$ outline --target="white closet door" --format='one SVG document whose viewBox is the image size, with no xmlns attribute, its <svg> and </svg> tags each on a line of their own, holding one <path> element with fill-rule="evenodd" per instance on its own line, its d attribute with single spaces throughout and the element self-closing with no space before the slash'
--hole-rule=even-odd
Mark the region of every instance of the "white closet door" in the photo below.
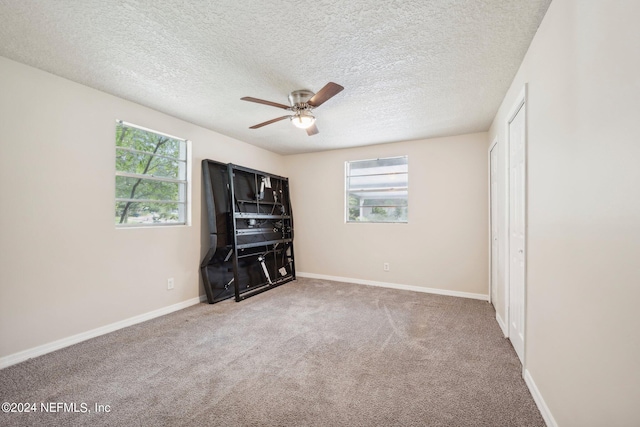
<svg viewBox="0 0 640 427">
<path fill-rule="evenodd" d="M 524 352 L 525 296 L 525 211 L 526 189 L 525 183 L 526 171 L 526 165 L 525 134 L 526 130 L 525 117 L 525 103 L 519 109 L 509 124 L 509 259 L 509 337 L 515 350 L 522 362 L 524 358 Z"/>
</svg>

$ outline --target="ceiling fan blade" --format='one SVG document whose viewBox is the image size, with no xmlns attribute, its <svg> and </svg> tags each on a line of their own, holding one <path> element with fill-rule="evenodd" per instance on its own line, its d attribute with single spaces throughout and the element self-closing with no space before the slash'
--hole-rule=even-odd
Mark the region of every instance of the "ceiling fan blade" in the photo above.
<svg viewBox="0 0 640 427">
<path fill-rule="evenodd" d="M 287 110 L 291 108 L 290 106 L 265 100 L 260 99 L 251 97 L 242 97 L 241 100 L 258 103 L 266 105 L 273 106 L 278 108 L 287 109 Z"/>
<path fill-rule="evenodd" d="M 316 108 L 340 92 L 345 88 L 333 82 L 329 82 L 308 101 L 308 104 Z"/>
<path fill-rule="evenodd" d="M 315 123 L 306 129 L 308 136 L 311 136 L 319 133 L 319 131 L 315 124 Z"/>
<path fill-rule="evenodd" d="M 250 129 L 256 129 L 285 119 L 290 117 L 292 116 L 286 115 L 288 116 L 284 116 L 267 121 L 250 127 Z"/>
</svg>

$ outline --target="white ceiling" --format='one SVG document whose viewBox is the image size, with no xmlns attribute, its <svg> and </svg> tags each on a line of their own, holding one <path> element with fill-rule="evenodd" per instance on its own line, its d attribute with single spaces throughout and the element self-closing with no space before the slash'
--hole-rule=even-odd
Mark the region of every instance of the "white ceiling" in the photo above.
<svg viewBox="0 0 640 427">
<path fill-rule="evenodd" d="M 483 131 L 488 129 L 551 0 L 290 0 L 222 0 L 200 1 L 178 0 L 88 0 L 77 1 L 0 0 L 0 55 L 138 103 L 282 155 Z M 277 108 L 239 100 L 245 95 L 285 104 L 290 91 L 300 89 L 320 90 L 329 80 L 341 84 L 346 89 L 315 110 L 320 134 L 311 137 L 285 120 L 252 131 L 247 127 L 286 114 Z"/>
</svg>

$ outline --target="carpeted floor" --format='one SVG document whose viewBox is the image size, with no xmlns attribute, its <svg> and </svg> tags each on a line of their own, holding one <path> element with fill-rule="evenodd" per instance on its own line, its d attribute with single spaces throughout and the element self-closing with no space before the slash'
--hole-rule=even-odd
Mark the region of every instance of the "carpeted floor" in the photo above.
<svg viewBox="0 0 640 427">
<path fill-rule="evenodd" d="M 300 279 L 239 303 L 228 301 L 213 305 L 203 304 L 105 335 L 0 371 L 0 402 L 36 403 L 36 413 L 0 413 L 0 426 L 56 426 L 61 425 L 124 426 L 545 426 L 522 377 L 520 364 L 508 341 L 501 335 L 491 304 L 482 301 L 310 279 Z M 76 403 L 76 410 L 89 412 L 66 412 L 55 403 Z M 63 412 L 43 413 L 41 403 L 46 403 Z M 110 412 L 96 413 L 94 404 L 109 405 Z"/>
</svg>

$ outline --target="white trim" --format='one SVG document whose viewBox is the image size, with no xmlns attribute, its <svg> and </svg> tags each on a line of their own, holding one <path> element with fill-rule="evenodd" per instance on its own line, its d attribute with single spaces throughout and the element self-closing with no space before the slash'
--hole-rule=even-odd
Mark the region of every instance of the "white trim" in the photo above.
<svg viewBox="0 0 640 427">
<path fill-rule="evenodd" d="M 392 283 L 342 277 L 303 272 L 296 272 L 296 276 L 308 278 L 327 280 L 357 284 L 381 287 L 427 293 L 466 298 L 488 301 L 490 296 L 483 294 L 471 293 L 458 291 L 454 291 L 410 285 Z"/>
<path fill-rule="evenodd" d="M 193 161 L 192 140 L 185 140 L 186 158 L 186 177 L 187 183 L 185 187 L 186 196 L 185 215 L 185 225 L 190 226 L 192 225 L 192 205 L 193 195 L 192 195 L 194 186 L 193 181 Z"/>
<path fill-rule="evenodd" d="M 496 136 L 489 147 L 487 155 L 488 157 L 488 176 L 487 176 L 489 192 L 488 193 L 488 216 L 489 238 L 488 247 L 489 255 L 489 272 L 488 276 L 489 280 L 489 302 L 496 307 L 497 301 L 493 301 L 493 291 L 494 293 L 492 278 L 492 272 L 493 254 L 492 247 L 493 243 L 492 226 L 492 210 L 491 187 L 491 153 L 493 149 L 499 150 L 498 143 L 498 136 Z M 499 151 L 496 151 L 497 162 L 499 165 Z M 496 176 L 496 180 L 498 180 L 499 176 Z M 497 193 L 495 197 L 499 197 Z"/>
<path fill-rule="evenodd" d="M 175 140 L 184 141 L 184 142 L 188 141 L 187 139 L 175 136 L 152 129 L 141 126 L 128 122 L 122 120 L 116 119 L 116 123 L 124 126 L 129 127 L 135 128 L 143 131 L 152 133 L 170 138 Z"/>
<path fill-rule="evenodd" d="M 508 338 L 508 330 L 506 325 L 504 321 L 501 317 L 497 311 L 496 312 L 496 320 L 500 327 L 502 331 L 505 338 Z"/>
<path fill-rule="evenodd" d="M 96 337 L 130 326 L 162 316 L 206 301 L 206 296 L 201 296 L 178 303 L 107 325 L 61 339 L 0 358 L 0 370 L 38 356 L 46 354 L 81 342 Z"/>
<path fill-rule="evenodd" d="M 516 101 L 512 107 L 508 115 L 507 124 L 510 124 L 516 116 L 520 110 L 522 106 L 526 103 L 527 93 L 527 83 L 525 83 L 519 94 L 516 99 Z"/>
<path fill-rule="evenodd" d="M 505 336 L 509 338 L 509 332 L 508 328 L 509 322 L 510 288 L 510 210 L 510 157 L 510 143 L 509 132 L 510 120 L 506 124 L 503 152 L 504 160 L 504 188 L 503 193 L 504 199 L 503 206 L 505 214 L 503 228 L 503 240 L 502 244 L 504 251 L 503 259 L 504 259 L 503 267 L 504 287 L 504 323 L 507 327 Z"/>
<path fill-rule="evenodd" d="M 184 180 L 177 179 L 164 177 L 160 176 L 156 176 L 152 174 L 141 174 L 133 173 L 122 171 L 115 171 L 115 176 L 118 177 L 130 178 L 163 182 L 183 184 L 187 184 L 188 182 L 186 179 Z M 185 203 L 183 202 L 177 202 L 180 203 Z M 186 163 L 186 159 L 184 162 Z"/>
<path fill-rule="evenodd" d="M 529 371 L 525 369 L 524 374 L 524 379 L 541 414 L 545 422 L 548 427 L 557 427 L 558 425 L 553 416 L 542 396 L 533 379 Z"/>
</svg>

